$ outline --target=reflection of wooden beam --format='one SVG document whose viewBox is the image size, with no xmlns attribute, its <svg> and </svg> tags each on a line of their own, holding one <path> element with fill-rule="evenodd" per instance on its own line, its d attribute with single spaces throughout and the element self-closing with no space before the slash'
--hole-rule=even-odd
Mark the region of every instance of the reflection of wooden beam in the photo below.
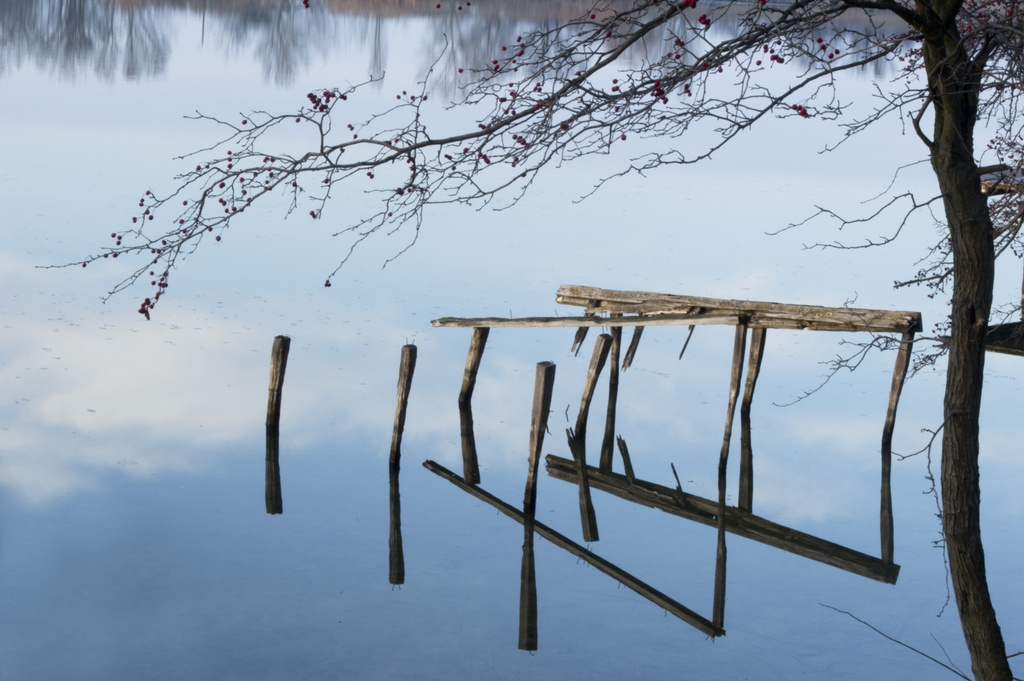
<svg viewBox="0 0 1024 681">
<path fill-rule="evenodd" d="M 643 332 L 644 328 L 643 326 L 635 326 L 633 332 L 630 342 L 622 362 L 622 371 L 628 369 L 631 365 L 638 347 L 639 342 Z"/>
<path fill-rule="evenodd" d="M 915 331 L 921 331 L 921 315 L 915 312 L 874 310 L 842 307 L 826 307 L 697 297 L 635 291 L 622 291 L 562 284 L 555 299 L 560 303 L 581 306 L 589 313 L 612 313 L 655 315 L 654 319 L 663 315 L 691 315 L 698 319 L 706 316 L 725 315 L 748 315 L 750 328 L 782 328 L 845 331 L 903 332 L 909 328 Z M 649 324 L 646 317 L 644 323 Z"/>
<path fill-rule="evenodd" d="M 478 371 L 489 333 L 489 329 L 485 327 L 478 327 L 473 329 L 470 346 L 468 353 L 462 386 L 459 397 L 460 427 L 464 475 L 465 479 L 474 484 L 480 482 L 479 468 L 475 440 L 471 401 Z"/>
<path fill-rule="evenodd" d="M 283 514 L 283 505 L 281 487 L 279 459 L 279 431 L 277 427 L 267 426 L 266 431 L 265 483 L 265 497 L 266 513 L 271 514 Z"/>
<path fill-rule="evenodd" d="M 898 403 L 909 366 L 909 362 L 914 339 L 914 330 L 908 330 L 903 334 L 895 363 L 886 417 L 883 429 L 881 448 L 881 481 L 880 526 L 881 554 L 884 562 L 892 564 L 894 553 L 894 528 L 891 493 L 891 474 L 892 440 Z"/>
<path fill-rule="evenodd" d="M 645 598 L 701 631 L 709 636 L 720 636 L 726 634 L 723 629 L 715 627 L 710 621 L 625 571 L 576 543 L 558 532 L 536 520 L 534 526 L 535 532 L 555 545 L 582 559 L 594 568 L 611 577 Z M 523 523 L 523 515 L 520 511 L 477 486 L 467 484 L 464 480 L 437 463 L 428 460 L 423 463 L 424 467 L 452 483 L 464 491 L 491 505 L 499 511 L 519 522 Z"/>
<path fill-rule="evenodd" d="M 525 531 L 521 569 L 520 611 L 518 649 L 532 651 L 538 650 L 538 611 L 534 545 L 533 523 L 524 523 L 531 528 Z"/>
<path fill-rule="evenodd" d="M 766 329 L 758 328 L 752 330 L 747 369 L 747 374 L 743 398 L 740 409 L 741 425 L 741 451 L 738 506 L 741 510 L 752 511 L 753 482 L 753 472 L 751 430 L 750 414 L 753 395 L 761 366 L 765 344 Z"/>
<path fill-rule="evenodd" d="M 891 584 L 896 582 L 900 566 L 829 541 L 778 524 L 755 515 L 740 511 L 733 507 L 725 507 L 726 531 L 863 576 Z M 638 479 L 631 485 L 623 475 L 612 472 L 604 472 L 594 467 L 588 467 L 590 486 L 628 500 L 713 527 L 717 527 L 718 502 L 684 493 L 681 501 L 675 489 Z M 548 454 L 546 462 L 549 475 L 576 484 L 576 467 L 574 461 Z"/>
</svg>

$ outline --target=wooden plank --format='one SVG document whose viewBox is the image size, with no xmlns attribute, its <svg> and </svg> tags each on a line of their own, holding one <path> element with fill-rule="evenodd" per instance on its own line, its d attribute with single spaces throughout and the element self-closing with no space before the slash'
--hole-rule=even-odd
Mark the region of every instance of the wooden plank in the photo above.
<svg viewBox="0 0 1024 681">
<path fill-rule="evenodd" d="M 1018 322 L 999 324 L 990 326 L 986 334 L 985 341 L 986 350 L 999 353 L 1024 356 L 1024 323 Z M 1021 304 L 1024 305 L 1024 297 Z"/>
<path fill-rule="evenodd" d="M 915 331 L 922 330 L 920 312 L 892 311 L 839 307 L 830 307 L 710 298 L 635 291 L 622 291 L 574 285 L 561 285 L 556 296 L 556 302 L 584 307 L 587 312 L 616 312 L 638 314 L 676 314 L 709 315 L 732 313 L 748 315 L 751 328 L 804 328 L 821 330 L 848 331 L 902 332 L 909 328 Z M 601 301 L 595 306 L 590 303 L 594 300 Z"/>
<path fill-rule="evenodd" d="M 271 370 L 268 394 L 268 403 L 266 423 L 267 427 L 278 428 L 280 420 L 283 382 L 286 368 L 291 339 L 286 336 L 280 335 L 275 337 L 272 348 Z"/>
<path fill-rule="evenodd" d="M 402 347 L 401 356 L 393 434 L 389 460 L 393 464 L 397 464 L 400 459 L 400 446 L 405 423 L 410 390 L 416 361 L 417 349 L 415 345 L 409 344 Z"/>
<path fill-rule="evenodd" d="M 609 390 L 604 433 L 599 462 L 599 467 L 605 470 L 611 470 L 614 448 L 618 388 L 619 380 L 619 362 L 622 334 L 622 327 L 610 327 L 611 343 L 609 369 Z"/>
<path fill-rule="evenodd" d="M 725 635 L 725 631 L 714 626 L 711 621 L 679 603 L 636 577 L 604 559 L 539 521 L 535 521 L 533 531 L 553 544 L 584 560 L 588 564 L 622 584 L 683 621 L 712 637 Z M 478 486 L 470 485 L 453 473 L 437 463 L 428 460 L 423 463 L 424 467 L 455 485 L 464 491 L 487 503 L 514 520 L 523 523 L 523 513 Z"/>
<path fill-rule="evenodd" d="M 753 482 L 753 463 L 750 414 L 753 396 L 760 370 L 764 351 L 767 329 L 759 328 L 751 331 L 751 341 L 747 363 L 747 372 L 744 393 L 740 408 L 741 432 L 741 451 L 738 506 L 741 510 L 752 511 Z"/>
<path fill-rule="evenodd" d="M 505 318 L 495 317 L 469 318 L 447 317 L 436 319 L 431 322 L 434 327 L 453 328 L 474 328 L 478 327 L 499 328 L 551 327 L 555 328 L 574 327 L 632 326 L 640 325 L 651 326 L 672 326 L 696 324 L 723 325 L 735 325 L 740 315 L 731 313 L 697 316 L 682 314 L 666 314 L 654 316 L 626 316 L 615 318 L 594 316 Z"/>
<path fill-rule="evenodd" d="M 894 563 L 885 563 L 880 559 L 832 542 L 776 523 L 732 507 L 726 507 L 725 526 L 727 531 L 771 546 L 866 577 L 891 584 L 896 583 L 900 567 Z M 684 493 L 681 501 L 675 489 L 638 479 L 631 483 L 622 475 L 612 472 L 604 472 L 595 467 L 588 467 L 590 486 L 625 499 L 716 528 L 719 502 Z M 576 485 L 576 465 L 574 461 L 549 454 L 546 458 L 546 467 L 549 475 Z"/>
<path fill-rule="evenodd" d="M 892 563 L 894 558 L 894 527 L 891 492 L 891 475 L 892 441 L 898 404 L 907 373 L 914 339 L 914 331 L 908 330 L 903 335 L 895 362 L 889 399 L 882 437 L 881 450 L 880 536 L 881 544 L 881 555 L 884 562 Z"/>
<path fill-rule="evenodd" d="M 463 380 L 459 395 L 460 431 L 464 479 L 474 484 L 480 482 L 478 459 L 475 441 L 474 426 L 471 402 L 479 367 L 489 334 L 489 328 L 476 326 L 473 330 L 465 367 Z"/>
</svg>

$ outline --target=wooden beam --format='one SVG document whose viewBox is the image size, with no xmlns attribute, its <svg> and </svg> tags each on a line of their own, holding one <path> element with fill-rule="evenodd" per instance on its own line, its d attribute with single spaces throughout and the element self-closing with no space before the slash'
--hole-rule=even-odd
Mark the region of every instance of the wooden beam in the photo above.
<svg viewBox="0 0 1024 681">
<path fill-rule="evenodd" d="M 892 584 L 896 583 L 900 567 L 893 563 L 886 563 L 880 559 L 823 539 L 778 524 L 728 506 L 725 513 L 726 531 L 869 578 Z M 595 467 L 588 467 L 588 474 L 591 486 L 624 499 L 717 528 L 718 502 L 685 493 L 680 498 L 675 489 L 638 479 L 631 483 L 622 475 L 612 472 L 604 472 Z M 545 465 L 550 476 L 576 484 L 576 465 L 574 461 L 548 454 Z"/>
<path fill-rule="evenodd" d="M 610 331 L 611 341 L 609 369 L 609 390 L 604 433 L 600 455 L 599 466 L 604 470 L 611 470 L 613 457 L 614 447 L 619 377 L 619 362 L 622 334 L 622 327 L 612 327 Z"/>
<path fill-rule="evenodd" d="M 738 314 L 725 313 L 721 314 L 699 316 L 680 314 L 667 314 L 640 317 L 634 316 L 626 316 L 614 318 L 594 316 L 505 318 L 495 317 L 469 318 L 447 317 L 436 319 L 431 322 L 434 327 L 453 328 L 474 328 L 478 327 L 499 328 L 550 327 L 554 328 L 575 327 L 632 326 L 642 325 L 647 326 L 673 326 L 699 324 L 722 325 L 734 325 L 740 319 Z"/>
<path fill-rule="evenodd" d="M 550 409 L 555 375 L 555 365 L 551 362 L 540 362 L 536 367 L 534 397 L 532 411 L 528 464 L 528 471 L 523 508 L 523 512 L 528 524 L 533 522 L 535 516 L 536 494 L 536 483 L 538 475 L 539 462 Z"/>
<path fill-rule="evenodd" d="M 709 636 L 715 637 L 725 635 L 725 630 L 714 626 L 711 621 L 679 603 L 636 577 L 604 559 L 539 521 L 535 521 L 533 531 L 553 544 L 584 560 L 589 565 L 604 573 L 665 610 Z M 523 513 L 478 486 L 470 485 L 453 473 L 437 463 L 428 460 L 423 463 L 424 467 L 455 485 L 464 491 L 487 503 L 514 520 L 523 523 Z"/>
<path fill-rule="evenodd" d="M 636 291 L 622 291 L 572 285 L 561 285 L 556 298 L 557 302 L 584 307 L 588 313 L 619 312 L 626 314 L 652 315 L 673 314 L 691 315 L 697 317 L 708 315 L 739 314 L 748 315 L 750 328 L 805 328 L 815 330 L 847 331 L 902 332 L 909 328 L 915 331 L 922 330 L 920 313 L 914 312 L 874 310 L 843 307 L 829 307 L 709 298 Z M 600 301 L 596 306 L 590 303 L 594 300 Z"/>
<path fill-rule="evenodd" d="M 290 345 L 290 337 L 280 335 L 275 337 L 272 348 L 271 370 L 268 394 L 268 402 L 266 426 L 270 428 L 278 428 L 280 420 L 283 384 Z"/>
</svg>

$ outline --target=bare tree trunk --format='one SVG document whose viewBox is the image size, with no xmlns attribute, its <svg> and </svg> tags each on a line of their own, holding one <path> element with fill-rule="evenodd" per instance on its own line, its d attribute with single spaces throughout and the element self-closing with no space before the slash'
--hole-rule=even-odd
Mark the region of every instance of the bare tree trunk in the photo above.
<svg viewBox="0 0 1024 681">
<path fill-rule="evenodd" d="M 934 33 L 926 32 L 925 58 L 935 116 L 934 135 L 930 142 L 931 162 L 942 191 L 954 262 L 950 341 L 944 407 L 945 425 L 943 434 L 941 477 L 943 526 L 954 593 L 976 681 L 1011 681 L 1012 677 L 1000 628 L 988 589 L 980 523 L 979 444 L 979 421 L 984 374 L 985 338 L 993 297 L 995 256 L 991 221 L 973 153 L 973 133 L 977 118 L 978 64 L 971 62 L 957 39 L 955 24 L 949 21 Z"/>
</svg>

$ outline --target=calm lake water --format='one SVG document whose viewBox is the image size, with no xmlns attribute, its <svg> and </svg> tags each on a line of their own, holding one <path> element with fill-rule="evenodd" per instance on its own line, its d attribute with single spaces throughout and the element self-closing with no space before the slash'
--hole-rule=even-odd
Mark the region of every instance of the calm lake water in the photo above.
<svg viewBox="0 0 1024 681">
<path fill-rule="evenodd" d="M 897 584 L 884 584 L 729 534 L 725 637 L 712 639 L 559 547 L 537 538 L 538 650 L 518 650 L 522 526 L 420 466 L 428 458 L 461 472 L 458 395 L 470 332 L 430 327 L 437 316 L 568 315 L 553 299 L 561 283 L 731 298 L 922 311 L 927 330 L 946 313 L 919 289 L 892 290 L 892 280 L 908 275 L 936 232 L 928 220 L 913 222 L 895 246 L 867 251 L 807 250 L 805 243 L 864 240 L 892 230 L 894 218 L 851 233 L 820 223 L 768 236 L 823 205 L 855 214 L 923 151 L 895 120 L 881 124 L 832 154 L 815 153 L 839 135 L 827 122 L 774 119 L 706 164 L 620 180 L 583 202 L 574 201 L 644 146 L 552 170 L 510 211 L 440 208 L 429 213 L 415 247 L 382 269 L 410 238 L 404 233 L 366 241 L 327 289 L 321 284 L 349 247 L 339 232 L 371 206 L 360 189 L 335 198 L 317 223 L 286 216 L 287 202 L 269 206 L 184 262 L 150 323 L 135 313 L 145 285 L 102 299 L 133 267 L 123 259 L 83 268 L 47 269 L 94 253 L 129 222 L 144 191 L 166 192 L 193 161 L 175 158 L 218 140 L 213 126 L 184 118 L 197 111 L 219 117 L 297 109 L 309 90 L 386 75 L 352 102 L 352 119 L 366 118 L 420 80 L 449 37 L 453 49 L 436 85 L 446 101 L 458 96 L 450 66 L 486 59 L 496 45 L 562 16 L 546 3 L 474 3 L 473 11 L 348 4 L 338 11 L 287 5 L 193 5 L 0 2 L 0 202 L 3 212 L 0 320 L 0 679 L 346 679 L 559 678 L 844 679 L 937 677 L 947 672 L 836 610 L 846 611 L 916 648 L 966 670 L 970 667 L 946 578 L 925 454 L 893 463 Z M 848 349 L 832 334 L 770 332 L 754 407 L 755 513 L 787 526 L 878 556 L 879 445 L 894 355 L 877 355 L 794 406 L 781 407 L 821 383 L 826 361 Z M 620 389 L 618 423 L 639 477 L 673 488 L 672 463 L 686 492 L 714 499 L 732 344 L 731 327 L 699 328 L 679 361 L 685 328 L 649 328 Z M 558 366 L 545 452 L 569 457 L 564 431 L 575 422 L 593 335 L 577 358 L 570 350 L 573 329 L 494 330 L 490 336 L 473 402 L 483 488 L 519 507 L 525 481 L 535 363 L 548 359 Z M 983 428 L 983 519 L 991 587 L 1009 650 L 1024 648 L 1021 528 L 1020 358 L 990 356 Z M 600 538 L 590 550 L 706 618 L 713 612 L 716 530 L 594 491 Z M 389 451 L 400 349 L 409 342 L 419 350 L 402 453 L 401 496 L 405 584 L 389 584 Z M 264 416 L 271 343 L 278 333 L 292 337 L 280 434 L 281 515 L 266 513 Z M 941 420 L 942 366 L 908 381 L 900 408 L 894 449 L 903 455 L 922 449 Z M 540 472 L 537 519 L 582 544 L 576 487 Z M 898 180 L 924 197 L 934 190 L 924 168 L 911 165 Z M 874 74 L 861 73 L 844 85 L 847 99 L 868 101 Z M 1006 262 L 999 287 L 1004 300 L 1019 292 L 1020 261 Z M 596 451 L 606 399 L 602 383 L 592 409 L 590 452 Z M 733 442 L 728 501 L 736 504 L 738 442 Z M 471 114 L 453 113 L 453 125 L 472 124 Z"/>
</svg>

